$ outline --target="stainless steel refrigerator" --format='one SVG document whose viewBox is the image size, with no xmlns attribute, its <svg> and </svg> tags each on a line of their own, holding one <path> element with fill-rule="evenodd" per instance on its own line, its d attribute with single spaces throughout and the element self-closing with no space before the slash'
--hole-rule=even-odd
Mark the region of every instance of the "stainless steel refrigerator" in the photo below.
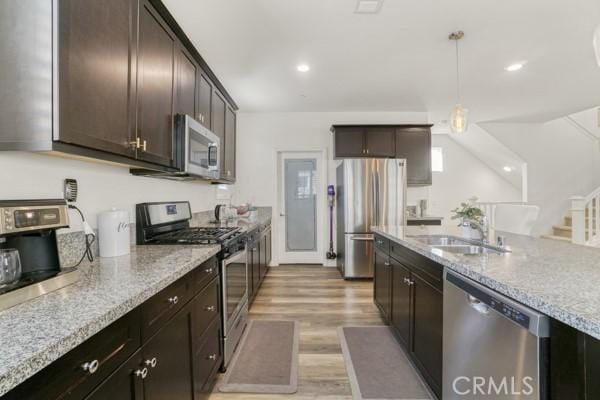
<svg viewBox="0 0 600 400">
<path fill-rule="evenodd" d="M 344 279 L 365 278 L 373 278 L 373 235 L 371 227 L 376 226 L 405 225 L 406 181 L 406 161 L 402 159 L 345 159 L 337 168 L 336 175 L 337 183 L 336 200 L 337 250 L 338 254 L 337 266 Z"/>
</svg>

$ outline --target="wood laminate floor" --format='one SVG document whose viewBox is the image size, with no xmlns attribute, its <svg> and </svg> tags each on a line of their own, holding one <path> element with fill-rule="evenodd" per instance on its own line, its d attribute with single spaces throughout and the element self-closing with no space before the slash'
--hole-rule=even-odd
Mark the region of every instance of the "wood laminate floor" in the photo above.
<svg viewBox="0 0 600 400">
<path fill-rule="evenodd" d="M 213 393 L 209 400 L 270 399 L 352 399 L 350 386 L 337 333 L 337 327 L 344 325 L 380 325 L 384 324 L 372 299 L 373 294 L 372 281 L 344 281 L 336 268 L 316 266 L 291 265 L 289 266 L 271 267 L 250 310 L 250 319 L 296 320 L 300 321 L 299 377 L 297 394 L 284 395 Z"/>
</svg>

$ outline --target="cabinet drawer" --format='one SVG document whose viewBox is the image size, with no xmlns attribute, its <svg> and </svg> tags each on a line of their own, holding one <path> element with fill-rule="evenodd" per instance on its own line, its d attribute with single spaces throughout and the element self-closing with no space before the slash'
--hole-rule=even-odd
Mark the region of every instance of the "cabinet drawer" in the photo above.
<svg viewBox="0 0 600 400">
<path fill-rule="evenodd" d="M 198 345 L 194 347 L 195 349 L 193 359 L 194 383 L 195 399 L 203 398 L 211 391 L 213 384 L 213 378 L 218 370 L 222 361 L 221 338 L 221 326 L 220 319 L 216 318 L 212 323 L 200 340 Z"/>
<path fill-rule="evenodd" d="M 140 346 L 140 314 L 138 308 L 107 327 L 41 371 L 7 394 L 3 399 L 15 400 L 30 399 L 81 399 L 90 392 L 97 385 L 106 378 L 133 354 Z"/>
<path fill-rule="evenodd" d="M 194 314 L 195 336 L 198 337 L 204 334 L 210 324 L 216 317 L 220 315 L 219 286 L 220 286 L 219 279 L 217 278 L 212 280 L 194 300 Z"/>
<path fill-rule="evenodd" d="M 390 242 L 390 253 L 391 257 L 412 270 L 416 272 L 425 280 L 433 286 L 440 290 L 443 290 L 443 266 L 395 242 Z"/>
<path fill-rule="evenodd" d="M 378 235 L 375 235 L 374 239 L 376 248 L 387 254 L 389 253 L 389 249 L 390 241 L 382 236 Z"/>
<path fill-rule="evenodd" d="M 214 257 L 204 263 L 197 268 L 194 287 L 194 292 L 196 293 L 204 288 L 206 285 L 208 283 L 218 275 L 219 271 L 218 261 L 216 257 Z"/>
<path fill-rule="evenodd" d="M 188 274 L 152 297 L 141 306 L 142 312 L 142 338 L 144 342 L 150 338 L 154 334 L 191 299 L 192 295 L 191 285 L 193 281 L 194 274 Z"/>
</svg>

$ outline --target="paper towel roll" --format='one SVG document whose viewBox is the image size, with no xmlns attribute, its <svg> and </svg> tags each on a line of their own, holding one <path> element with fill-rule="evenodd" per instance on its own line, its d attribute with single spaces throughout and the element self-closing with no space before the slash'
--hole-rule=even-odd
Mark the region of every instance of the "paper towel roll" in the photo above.
<svg viewBox="0 0 600 400">
<path fill-rule="evenodd" d="M 130 233 L 129 212 L 120 210 L 114 209 L 100 213 L 98 217 L 99 243 L 99 249 L 100 257 L 112 257 L 124 255 L 130 253 Z"/>
</svg>

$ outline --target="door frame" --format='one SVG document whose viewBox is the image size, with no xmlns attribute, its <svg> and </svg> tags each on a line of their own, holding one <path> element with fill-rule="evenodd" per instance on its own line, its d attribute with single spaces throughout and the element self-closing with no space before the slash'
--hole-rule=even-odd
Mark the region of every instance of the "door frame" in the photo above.
<svg viewBox="0 0 600 400">
<path fill-rule="evenodd" d="M 296 263 L 309 264 L 323 264 L 325 260 L 325 253 L 327 246 L 327 236 L 326 232 L 327 226 L 325 222 L 327 213 L 327 199 L 326 195 L 328 170 L 327 155 L 327 149 L 318 149 L 292 150 L 279 149 L 281 150 L 275 150 L 275 168 L 277 179 L 274 203 L 273 244 L 276 251 L 272 251 L 273 264 L 278 265 L 283 263 L 292 264 Z M 313 158 L 317 160 L 317 187 L 316 212 L 317 251 L 304 254 L 299 252 L 292 256 L 284 255 L 282 251 L 285 247 L 285 236 L 283 218 L 282 213 L 285 207 L 284 189 L 283 182 L 284 177 L 283 164 L 284 156 L 303 158 Z"/>
</svg>

